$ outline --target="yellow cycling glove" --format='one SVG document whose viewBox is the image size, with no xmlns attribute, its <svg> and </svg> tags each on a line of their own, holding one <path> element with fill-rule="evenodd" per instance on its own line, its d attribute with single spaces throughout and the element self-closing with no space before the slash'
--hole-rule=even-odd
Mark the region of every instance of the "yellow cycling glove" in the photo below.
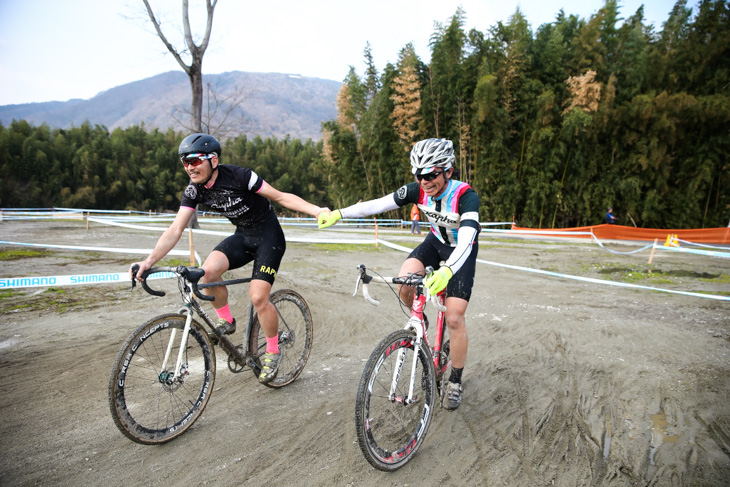
<svg viewBox="0 0 730 487">
<path fill-rule="evenodd" d="M 450 279 L 453 275 L 452 270 L 446 266 L 442 266 L 429 277 L 426 281 L 426 286 L 428 290 L 431 295 L 435 295 L 445 289 Z"/>
<path fill-rule="evenodd" d="M 331 226 L 343 217 L 342 216 L 340 210 L 335 210 L 331 212 L 321 212 L 318 216 L 318 228 L 321 229 L 326 228 Z"/>
</svg>

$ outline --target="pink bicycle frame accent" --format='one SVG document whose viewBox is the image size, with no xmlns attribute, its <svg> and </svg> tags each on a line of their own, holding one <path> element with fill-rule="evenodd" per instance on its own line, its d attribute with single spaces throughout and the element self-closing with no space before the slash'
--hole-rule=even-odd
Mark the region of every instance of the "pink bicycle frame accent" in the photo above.
<svg viewBox="0 0 730 487">
<path fill-rule="evenodd" d="M 443 373 L 449 365 L 448 363 L 439 371 L 439 360 L 445 328 L 445 321 L 444 312 L 439 310 L 437 313 L 435 336 L 432 358 L 437 373 Z M 425 325 L 423 312 L 426 304 L 426 297 L 423 293 L 413 298 L 411 309 L 411 317 L 418 319 L 421 323 L 424 339 L 428 347 L 431 348 L 431 346 L 427 330 Z M 445 294 L 443 291 L 437 295 L 438 303 L 443 307 Z"/>
</svg>

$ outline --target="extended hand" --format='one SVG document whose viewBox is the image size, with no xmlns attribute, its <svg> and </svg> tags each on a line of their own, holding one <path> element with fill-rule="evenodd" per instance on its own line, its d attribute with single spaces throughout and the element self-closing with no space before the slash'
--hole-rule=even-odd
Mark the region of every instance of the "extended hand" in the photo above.
<svg viewBox="0 0 730 487">
<path fill-rule="evenodd" d="M 429 277 L 426 281 L 426 286 L 428 289 L 430 295 L 435 295 L 445 289 L 450 279 L 454 275 L 450 268 L 446 266 L 442 266 Z"/>
<path fill-rule="evenodd" d="M 340 210 L 335 210 L 331 212 L 321 212 L 318 216 L 318 228 L 321 229 L 329 227 L 336 223 L 336 222 L 342 218 Z"/>
</svg>

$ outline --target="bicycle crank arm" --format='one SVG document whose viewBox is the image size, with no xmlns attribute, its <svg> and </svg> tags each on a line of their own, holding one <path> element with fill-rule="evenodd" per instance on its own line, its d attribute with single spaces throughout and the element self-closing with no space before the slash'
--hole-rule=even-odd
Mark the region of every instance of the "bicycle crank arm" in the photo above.
<svg viewBox="0 0 730 487">
<path fill-rule="evenodd" d="M 246 360 L 246 364 L 253 369 L 257 376 L 261 373 L 261 367 L 254 361 L 252 357 L 248 357 Z"/>
</svg>

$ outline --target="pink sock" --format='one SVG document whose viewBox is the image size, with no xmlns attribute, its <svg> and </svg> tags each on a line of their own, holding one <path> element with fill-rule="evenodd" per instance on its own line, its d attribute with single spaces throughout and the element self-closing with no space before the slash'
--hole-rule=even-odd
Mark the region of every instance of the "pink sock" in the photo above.
<svg viewBox="0 0 730 487">
<path fill-rule="evenodd" d="M 266 353 L 275 354 L 281 353 L 280 352 L 278 344 L 278 334 L 277 336 L 269 338 L 270 337 L 266 337 L 267 344 Z"/>
<path fill-rule="evenodd" d="M 228 304 L 223 307 L 215 310 L 219 318 L 222 318 L 231 323 L 233 322 L 233 318 L 229 308 Z"/>
</svg>

